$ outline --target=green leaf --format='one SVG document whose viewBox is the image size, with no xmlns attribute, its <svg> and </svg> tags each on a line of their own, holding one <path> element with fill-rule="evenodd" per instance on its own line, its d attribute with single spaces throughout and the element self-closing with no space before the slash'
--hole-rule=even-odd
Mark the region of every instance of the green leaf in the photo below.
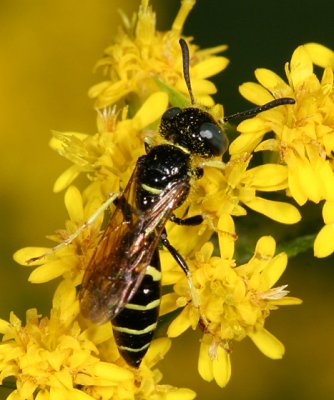
<svg viewBox="0 0 334 400">
<path fill-rule="evenodd" d="M 277 252 L 282 252 L 282 251 L 286 252 L 289 258 L 294 257 L 313 248 L 314 241 L 316 236 L 316 234 L 310 234 L 308 235 L 300 236 L 290 241 L 283 242 L 277 245 Z"/>
<path fill-rule="evenodd" d="M 170 104 L 175 107 L 176 107 L 185 108 L 183 107 L 189 106 L 190 101 L 188 97 L 185 96 L 175 89 L 167 84 L 157 77 L 153 78 L 161 90 L 167 93 L 169 98 Z"/>
</svg>

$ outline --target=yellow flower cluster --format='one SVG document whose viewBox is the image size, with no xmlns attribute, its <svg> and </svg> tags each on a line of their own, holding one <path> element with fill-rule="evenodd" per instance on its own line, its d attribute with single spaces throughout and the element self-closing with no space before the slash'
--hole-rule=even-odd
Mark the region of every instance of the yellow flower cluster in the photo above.
<svg viewBox="0 0 334 400">
<path fill-rule="evenodd" d="M 75 289 L 70 281 L 64 280 L 59 286 L 55 293 L 50 318 L 41 318 L 35 309 L 28 310 L 26 314 L 26 322 L 24 326 L 14 313 L 11 313 L 9 322 L 0 319 L 0 331 L 3 335 L 0 351 L 0 379 L 15 376 L 17 389 L 11 393 L 8 399 L 73 399 L 84 400 L 99 399 L 103 400 L 116 399 L 153 398 L 159 400 L 168 399 L 168 395 L 174 396 L 178 398 L 190 400 L 194 398 L 194 393 L 188 389 L 178 389 L 157 384 L 162 377 L 151 368 L 164 354 L 169 348 L 168 339 L 160 339 L 159 345 L 152 346 L 146 358 L 146 367 L 139 371 L 131 371 L 125 366 L 117 365 L 117 351 L 110 345 L 108 352 L 98 347 L 101 343 L 105 344 L 112 339 L 112 330 L 110 324 L 105 324 L 101 326 L 90 326 L 85 329 L 81 328 L 78 321 L 79 309 L 79 303 L 76 297 Z M 137 385 L 142 381 L 146 385 Z"/>
<path fill-rule="evenodd" d="M 287 83 L 272 71 L 265 69 L 256 69 L 255 74 L 259 84 L 249 82 L 241 85 L 240 91 L 243 96 L 258 105 L 276 98 L 288 96 L 296 99 L 296 106 L 276 108 L 239 124 L 238 131 L 242 134 L 229 146 L 232 157 L 244 151 L 249 152 L 270 151 L 279 155 L 279 160 L 287 169 L 287 194 L 292 197 L 299 205 L 303 205 L 308 201 L 316 203 L 325 200 L 324 219 L 326 225 L 319 234 L 315 241 L 314 250 L 315 255 L 319 257 L 326 257 L 334 251 L 332 236 L 333 213 L 331 211 L 334 198 L 334 165 L 333 161 L 334 147 L 334 100 L 333 77 L 333 52 L 320 44 L 310 43 L 296 49 L 293 54 L 290 63 L 286 63 L 285 68 Z M 313 70 L 313 63 L 325 68 L 320 81 Z M 274 132 L 275 138 L 264 138 L 266 132 Z"/>
<path fill-rule="evenodd" d="M 210 381 L 214 379 L 222 387 L 228 383 L 231 373 L 230 354 L 232 341 L 239 341 L 248 336 L 265 355 L 273 359 L 281 358 L 284 353 L 284 345 L 264 328 L 265 319 L 269 316 L 271 310 L 275 310 L 280 305 L 300 304 L 301 300 L 287 296 L 286 286 L 272 287 L 282 275 L 287 265 L 287 257 L 285 253 L 281 253 L 275 256 L 275 240 L 271 237 L 263 237 L 258 241 L 253 257 L 245 264 L 237 266 L 234 258 L 235 231 L 232 216 L 222 214 L 219 220 L 218 227 L 220 232 L 218 236 L 220 256 L 213 256 L 214 247 L 211 242 L 204 244 L 200 250 L 189 264 L 193 273 L 193 281 L 199 297 L 199 309 L 191 303 L 188 292 L 186 278 L 177 276 L 171 271 L 164 271 L 165 277 L 169 284 L 174 283 L 174 292 L 163 296 L 161 313 L 168 313 L 179 307 L 184 308 L 169 326 L 168 333 L 170 337 L 177 337 L 190 327 L 196 327 L 200 322 L 203 332 L 201 342 L 198 365 L 199 372 L 203 379 Z M 228 226 L 229 230 L 223 232 Z"/>
<path fill-rule="evenodd" d="M 248 336 L 265 355 L 274 359 L 282 357 L 285 346 L 264 328 L 266 319 L 278 306 L 299 304 L 301 300 L 287 296 L 286 285 L 275 286 L 288 264 L 285 252 L 275 255 L 276 245 L 273 238 L 266 236 L 259 239 L 253 255 L 248 262 L 240 264 L 235 253 L 237 236 L 233 218 L 247 215 L 247 208 L 283 224 L 295 224 L 301 217 L 299 210 L 288 201 L 292 197 L 300 206 L 307 201 L 324 202 L 323 215 L 325 223 L 315 242 L 315 255 L 324 256 L 334 251 L 330 237 L 334 227 L 333 124 L 333 53 L 319 45 L 311 44 L 297 48 L 286 68 L 288 84 L 271 71 L 260 69 L 255 72 L 260 84 L 246 83 L 239 89 L 246 98 L 260 105 L 279 97 L 294 97 L 296 105 L 285 105 L 265 112 L 240 124 L 238 128 L 240 134 L 230 145 L 228 159 L 224 165 L 221 160 L 193 160 L 194 167 L 204 168 L 203 178 L 193 180 L 188 198 L 176 212 L 182 219 L 200 214 L 205 218 L 201 226 L 181 226 L 167 222 L 168 239 L 185 259 L 191 273 L 191 283 L 166 250 L 160 251 L 162 262 L 162 282 L 167 292 L 162 299 L 161 314 L 180 311 L 168 328 L 168 337 L 176 337 L 190 327 L 202 331 L 202 338 L 199 350 L 198 370 L 203 379 L 225 386 L 230 379 L 232 343 Z M 183 25 L 195 1 L 182 0 L 180 9 L 171 29 L 163 34 L 155 29 L 155 14 L 146 0 L 142 0 L 139 11 L 131 20 L 123 15 L 123 24 L 98 66 L 104 69 L 106 80 L 94 86 L 89 93 L 98 109 L 97 132 L 93 135 L 75 132 L 55 133 L 50 145 L 73 164 L 56 181 L 54 191 L 65 190 L 65 203 L 69 216 L 65 229 L 50 237 L 59 244 L 56 249 L 26 247 L 15 253 L 15 260 L 23 265 L 35 267 L 29 278 L 30 282 L 41 283 L 59 277 L 63 278 L 55 294 L 49 318 L 39 316 L 36 310 L 28 310 L 25 326 L 13 313 L 9 322 L 0 320 L 0 331 L 3 335 L 0 351 L 0 379 L 15 377 L 17 388 L 8 399 L 124 399 L 185 400 L 195 398 L 191 390 L 160 384 L 161 373 L 154 367 L 170 348 L 170 340 L 166 338 L 155 339 L 138 370 L 129 367 L 118 353 L 110 323 L 97 326 L 82 318 L 76 293 L 104 227 L 101 205 L 110 194 L 122 192 L 130 179 L 138 157 L 145 154 L 144 140 L 153 146 L 163 141 L 157 134 L 162 113 L 170 106 L 184 106 L 190 103 L 182 69 L 183 62 L 178 40 L 182 35 Z M 191 81 L 197 106 L 210 112 L 218 119 L 222 119 L 222 107 L 215 106 L 211 95 L 216 92 L 215 86 L 207 79 L 225 68 L 229 60 L 217 54 L 226 49 L 225 45 L 201 51 L 188 37 Z M 274 153 L 270 163 L 256 166 L 252 163 L 254 152 L 265 151 Z M 88 185 L 81 191 L 71 185 L 81 173 L 88 178 Z M 320 82 L 313 72 L 313 62 L 326 68 Z M 266 195 L 278 192 L 288 194 L 287 201 L 278 201 Z M 217 240 L 219 251 L 215 251 L 212 240 Z M 274 136 L 265 136 L 272 131 Z"/>
<path fill-rule="evenodd" d="M 90 88 L 89 94 L 92 98 L 96 98 L 96 107 L 101 108 L 118 103 L 122 100 L 128 105 L 127 99 L 131 98 L 131 107 L 141 104 L 154 92 L 159 91 L 159 82 L 173 88 L 188 97 L 187 89 L 182 75 L 182 58 L 178 42 L 182 32 L 184 23 L 196 0 L 182 0 L 182 5 L 170 30 L 164 33 L 156 31 L 155 25 L 156 21 L 154 13 L 146 0 L 142 2 L 137 17 L 130 20 L 123 14 L 123 24 L 125 29 L 120 29 L 114 40 L 114 44 L 105 50 L 105 56 L 97 63 L 97 67 L 103 67 L 108 79 Z M 192 84 L 198 103 L 208 106 L 213 106 L 212 94 L 216 92 L 214 84 L 207 79 L 224 69 L 229 61 L 224 57 L 214 55 L 228 48 L 224 45 L 200 51 L 196 45 L 189 43 L 190 53 L 193 61 L 191 69 Z M 130 37 L 129 32 L 134 32 Z"/>
</svg>

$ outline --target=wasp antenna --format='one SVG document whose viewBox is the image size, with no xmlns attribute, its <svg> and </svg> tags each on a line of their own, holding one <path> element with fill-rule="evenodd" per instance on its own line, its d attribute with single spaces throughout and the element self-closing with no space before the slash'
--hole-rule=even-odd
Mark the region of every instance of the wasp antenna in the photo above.
<svg viewBox="0 0 334 400">
<path fill-rule="evenodd" d="M 224 122 L 227 122 L 233 119 L 242 118 L 249 118 L 254 116 L 260 113 L 279 106 L 284 105 L 291 104 L 295 104 L 295 100 L 292 98 L 280 98 L 275 100 L 274 100 L 265 104 L 251 109 L 246 111 L 236 113 L 229 116 L 224 117 Z"/>
<path fill-rule="evenodd" d="M 189 67 L 189 58 L 190 60 L 189 53 L 189 49 L 187 44 L 185 40 L 181 38 L 179 41 L 181 48 L 183 60 L 183 71 L 185 83 L 186 83 L 192 106 L 195 102 L 192 90 L 190 78 Z"/>
</svg>

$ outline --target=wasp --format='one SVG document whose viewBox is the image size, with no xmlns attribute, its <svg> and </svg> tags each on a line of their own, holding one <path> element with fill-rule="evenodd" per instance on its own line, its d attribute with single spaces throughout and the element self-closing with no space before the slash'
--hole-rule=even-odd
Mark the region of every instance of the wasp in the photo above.
<svg viewBox="0 0 334 400">
<path fill-rule="evenodd" d="M 203 177 L 203 168 L 193 165 L 193 157 L 206 160 L 223 155 L 228 147 L 228 140 L 221 125 L 208 112 L 194 106 L 194 102 L 189 73 L 189 50 L 185 40 L 179 39 L 183 57 L 183 72 L 192 105 L 185 108 L 171 107 L 162 115 L 159 132 L 167 143 L 151 147 L 146 143 L 146 154 L 139 158 L 131 177 L 123 193 L 110 199 L 76 232 L 75 237 L 105 208 L 114 203 L 116 208 L 99 240 L 86 269 L 79 295 L 81 312 L 84 317 L 98 324 L 108 321 L 112 322 L 114 335 L 120 354 L 130 366 L 138 368 L 151 343 L 159 316 L 161 271 L 159 256 L 159 246 L 163 246 L 168 250 L 187 276 L 192 291 L 191 275 L 184 259 L 168 240 L 165 226 L 168 220 L 180 225 L 198 225 L 204 220 L 200 214 L 183 219 L 175 216 L 174 211 L 183 204 L 189 194 L 192 180 Z M 283 104 L 293 104 L 294 100 L 290 98 L 281 98 L 256 108 L 224 118 L 224 122 L 234 118 L 254 116 L 258 113 Z M 74 239 L 73 234 L 64 245 Z"/>
<path fill-rule="evenodd" d="M 85 272 L 80 295 L 81 312 L 85 317 L 97 323 L 102 323 L 111 319 L 117 345 L 122 356 L 131 366 L 138 367 L 150 344 L 157 324 L 159 314 L 161 273 L 158 249 L 159 244 L 163 244 L 191 280 L 190 273 L 183 258 L 168 240 L 165 228 L 168 219 L 179 225 L 197 225 L 203 221 L 203 217 L 199 215 L 183 219 L 176 217 L 173 212 L 183 204 L 189 193 L 192 179 L 199 179 L 203 174 L 203 169 L 192 165 L 193 155 L 205 159 L 223 155 L 228 146 L 228 141 L 222 127 L 209 113 L 194 106 L 194 101 L 189 74 L 189 50 L 185 41 L 180 39 L 183 58 L 183 70 L 192 105 L 183 109 L 175 107 L 170 108 L 162 115 L 159 132 L 167 143 L 151 147 L 147 146 L 147 154 L 139 158 L 132 175 L 124 191 L 116 200 L 116 209 L 98 244 Z M 291 104 L 295 100 L 288 98 L 282 98 L 245 112 L 226 117 L 225 121 L 242 116 L 248 117 L 282 104 Z"/>
</svg>

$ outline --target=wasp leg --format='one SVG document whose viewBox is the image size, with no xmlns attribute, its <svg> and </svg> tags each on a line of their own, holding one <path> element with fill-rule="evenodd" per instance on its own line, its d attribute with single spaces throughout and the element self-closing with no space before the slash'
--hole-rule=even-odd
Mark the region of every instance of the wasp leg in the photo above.
<svg viewBox="0 0 334 400">
<path fill-rule="evenodd" d="M 192 275 L 184 259 L 178 252 L 170 243 L 167 238 L 167 234 L 165 230 L 161 236 L 161 242 L 167 249 L 185 273 L 187 278 L 188 284 L 190 290 L 192 301 L 193 306 L 197 308 L 199 312 L 200 317 L 200 321 L 206 328 L 208 325 L 208 321 L 206 317 L 201 310 L 199 298 L 196 290 L 193 284 Z"/>
<path fill-rule="evenodd" d="M 80 226 L 77 230 L 66 239 L 57 245 L 55 246 L 45 253 L 39 256 L 31 258 L 25 262 L 30 263 L 37 261 L 50 255 L 73 242 L 81 233 L 83 231 L 95 221 L 110 205 L 116 201 L 118 194 L 115 193 L 110 196 L 87 220 L 84 224 Z"/>
<path fill-rule="evenodd" d="M 202 215 L 197 215 L 190 217 L 184 219 L 176 217 L 173 213 L 170 218 L 170 222 L 171 221 L 179 225 L 193 226 L 201 224 L 203 221 L 203 219 Z"/>
<path fill-rule="evenodd" d="M 193 305 L 198 308 L 199 306 L 199 301 L 196 290 L 193 285 L 192 279 L 192 275 L 185 261 L 181 255 L 179 253 L 170 243 L 167 238 L 167 233 L 163 232 L 160 239 L 163 245 L 170 253 L 186 275 L 188 283 L 188 284 L 191 294 Z"/>
</svg>

